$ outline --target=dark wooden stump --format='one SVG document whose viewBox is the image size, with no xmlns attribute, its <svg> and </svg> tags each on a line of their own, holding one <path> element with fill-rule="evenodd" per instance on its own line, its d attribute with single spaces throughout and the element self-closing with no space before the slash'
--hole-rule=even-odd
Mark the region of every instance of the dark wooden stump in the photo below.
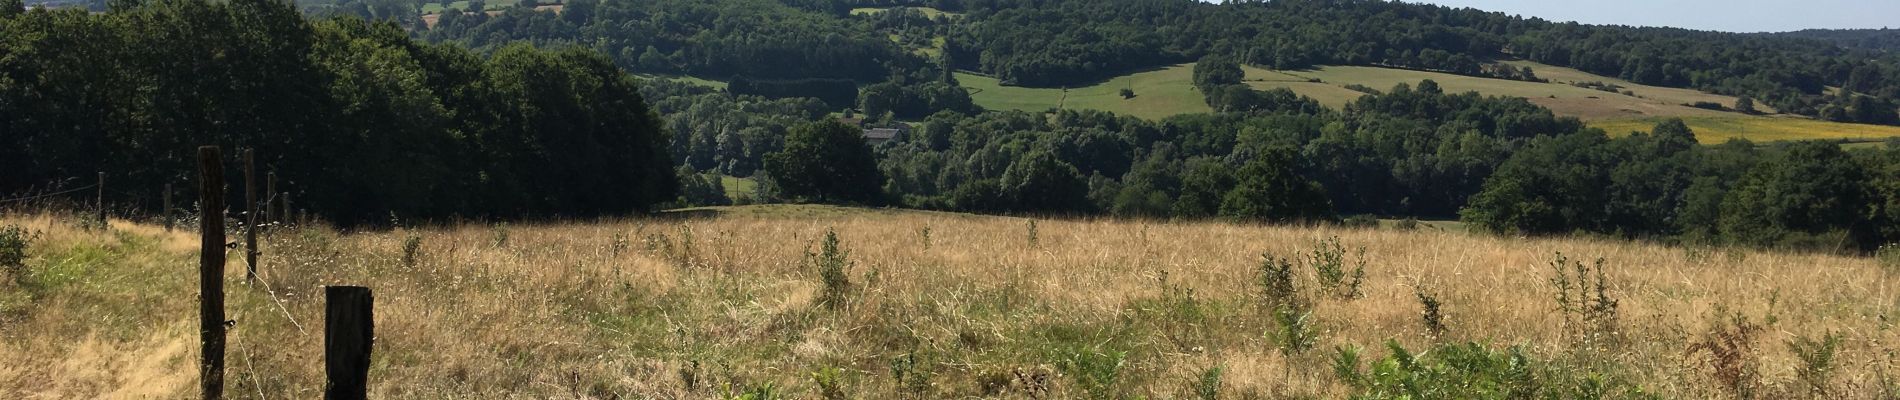
<svg viewBox="0 0 1900 400">
<path fill-rule="evenodd" d="M 373 298 L 369 288 L 355 286 L 327 286 L 326 291 L 326 302 L 325 361 L 328 380 L 325 391 L 325 400 L 366 400 L 368 371 L 370 364 L 373 341 Z"/>
</svg>

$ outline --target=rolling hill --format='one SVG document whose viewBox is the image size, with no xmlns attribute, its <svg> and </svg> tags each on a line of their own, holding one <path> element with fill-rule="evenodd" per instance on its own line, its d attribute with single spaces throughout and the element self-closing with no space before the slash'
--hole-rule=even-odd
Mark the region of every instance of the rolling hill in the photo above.
<svg viewBox="0 0 1900 400">
<path fill-rule="evenodd" d="M 1821 121 L 1799 116 L 1776 114 L 1770 106 L 1758 105 L 1762 116 L 1687 106 L 1700 101 L 1732 106 L 1738 98 L 1684 89 L 1644 85 L 1567 68 L 1524 61 L 1511 61 L 1509 65 L 1532 68 L 1546 83 L 1466 76 L 1439 72 L 1363 66 L 1324 66 L 1312 69 L 1284 71 L 1245 66 L 1247 85 L 1260 90 L 1285 88 L 1337 110 L 1366 93 L 1346 88 L 1355 85 L 1384 91 L 1398 84 L 1414 85 L 1430 78 L 1448 92 L 1474 91 L 1486 95 L 1525 98 L 1562 116 L 1577 117 L 1614 135 L 1647 130 L 1663 118 L 1683 118 L 1705 143 L 1719 143 L 1736 137 L 1759 141 L 1814 139 L 1875 140 L 1900 136 L 1900 127 Z M 1100 110 L 1154 119 L 1183 114 L 1211 112 L 1200 93 L 1191 86 L 1193 62 L 1125 75 L 1089 86 L 1063 89 L 1001 86 L 996 79 L 966 72 L 957 74 L 962 85 L 971 90 L 973 101 L 987 109 L 1041 111 L 1059 108 Z M 1572 83 L 1600 83 L 1617 87 L 1615 92 L 1577 86 Z M 1137 97 L 1125 100 L 1117 93 L 1123 88 L 1132 88 Z"/>
</svg>

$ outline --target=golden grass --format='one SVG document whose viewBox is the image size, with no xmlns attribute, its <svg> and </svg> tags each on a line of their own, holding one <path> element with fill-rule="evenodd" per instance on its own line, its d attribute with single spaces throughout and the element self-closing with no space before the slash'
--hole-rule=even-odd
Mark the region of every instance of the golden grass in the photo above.
<svg viewBox="0 0 1900 400">
<path fill-rule="evenodd" d="M 1683 119 L 1702 143 L 1709 144 L 1723 143 L 1732 139 L 1743 138 L 1757 142 L 1800 140 L 1842 139 L 1860 141 L 1877 141 L 1900 136 L 1900 127 L 1875 125 L 1842 123 L 1791 117 L 1691 117 Z M 1600 128 L 1613 137 L 1625 136 L 1632 132 L 1648 132 L 1663 119 L 1657 118 L 1590 121 L 1589 126 Z"/>
<path fill-rule="evenodd" d="M 1701 356 L 1687 352 L 1721 304 L 1759 322 L 1775 318 L 1756 342 L 1763 386 L 1772 393 L 1796 393 L 1795 360 L 1782 341 L 1832 331 L 1847 335 L 1835 383 L 1839 398 L 1871 398 L 1893 371 L 1900 338 L 1891 327 L 1900 280 L 1869 259 L 1717 249 L 1690 249 L 1589 238 L 1525 239 L 1459 233 L 1103 220 L 1038 220 L 1032 245 L 1026 219 L 825 207 L 774 206 L 709 209 L 662 218 L 555 224 L 474 225 L 344 234 L 324 229 L 276 232 L 268 239 L 261 286 L 245 286 L 237 262 L 227 268 L 232 335 L 229 393 L 240 397 L 311 398 L 321 391 L 322 285 L 361 284 L 375 289 L 378 338 L 370 392 L 376 398 L 709 398 L 770 382 L 800 398 L 815 397 L 811 373 L 827 366 L 843 369 L 845 388 L 854 398 L 896 398 L 907 391 L 893 382 L 892 359 L 914 352 L 927 381 L 920 398 L 1027 397 L 1020 376 L 1049 378 L 1048 399 L 1080 396 L 1060 361 L 1070 351 L 1128 351 L 1120 388 L 1129 395 L 1185 398 L 1201 369 L 1222 364 L 1225 396 L 1340 398 L 1349 393 L 1329 372 L 1328 349 L 1338 345 L 1375 346 L 1390 338 L 1417 350 L 1428 345 L 1412 288 L 1427 285 L 1445 302 L 1450 340 L 1524 345 L 1539 358 L 1558 360 L 1572 354 L 1547 282 L 1552 254 L 1606 259 L 1625 340 L 1602 356 L 1646 390 L 1672 398 L 1720 397 Z M 195 389 L 195 274 L 192 236 L 119 221 L 111 234 L 84 231 L 44 215 L 11 215 L 0 220 L 46 233 L 29 251 L 31 271 L 75 276 L 32 291 L 32 303 L 8 311 L 0 329 L 0 398 L 189 397 Z M 1319 345 L 1306 354 L 1284 355 L 1262 334 L 1271 327 L 1253 284 L 1261 253 L 1293 256 L 1330 235 L 1365 251 L 1369 272 L 1363 299 L 1320 299 L 1316 311 Z M 817 305 L 823 286 L 802 257 L 828 229 L 835 229 L 852 259 L 850 300 L 836 310 Z M 1188 290 L 1206 318 L 1187 320 L 1166 305 Z M 419 264 L 400 265 L 402 242 L 413 235 L 422 239 Z"/>
</svg>

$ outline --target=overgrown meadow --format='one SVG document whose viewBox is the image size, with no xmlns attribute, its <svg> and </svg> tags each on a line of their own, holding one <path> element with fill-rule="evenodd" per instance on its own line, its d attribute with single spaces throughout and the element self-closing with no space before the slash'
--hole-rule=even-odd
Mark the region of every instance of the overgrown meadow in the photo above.
<svg viewBox="0 0 1900 400">
<path fill-rule="evenodd" d="M 366 285 L 376 292 L 376 336 L 370 393 L 374 398 L 655 398 L 664 399 L 1085 398 L 1089 399 L 1476 398 L 1888 398 L 1896 393 L 1896 271 L 1875 259 L 1674 246 L 1589 238 L 1527 239 L 1479 235 L 1424 226 L 1405 228 L 1286 227 L 1153 221 L 1032 219 L 800 206 L 762 206 L 672 213 L 668 217 L 564 223 L 464 224 L 349 233 L 319 226 L 278 227 L 265 233 L 260 281 L 245 284 L 242 257 L 233 257 L 226 274 L 231 331 L 226 394 L 235 398 L 313 398 L 322 392 L 323 285 Z M 0 216 L 0 254 L 0 398 L 176 398 L 196 396 L 196 235 L 117 219 L 108 231 L 81 226 L 77 217 L 41 213 Z"/>
</svg>

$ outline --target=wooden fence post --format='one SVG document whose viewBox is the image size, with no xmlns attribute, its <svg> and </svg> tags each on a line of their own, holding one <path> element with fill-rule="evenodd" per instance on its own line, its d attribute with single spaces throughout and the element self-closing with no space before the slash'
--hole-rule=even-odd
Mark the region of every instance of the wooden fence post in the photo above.
<svg viewBox="0 0 1900 400">
<path fill-rule="evenodd" d="M 265 214 L 264 212 L 265 223 L 268 224 L 280 222 L 277 218 L 276 207 L 277 201 L 274 199 L 267 199 L 265 203 Z M 270 197 L 278 193 L 275 187 L 276 177 L 274 172 L 267 172 L 267 178 L 265 196 Z"/>
<path fill-rule="evenodd" d="M 174 223 L 171 212 L 173 208 L 172 197 L 173 185 L 168 183 L 164 186 L 163 199 L 163 209 L 161 214 L 166 232 L 172 232 Z"/>
<path fill-rule="evenodd" d="M 224 371 L 225 336 L 226 329 L 224 310 L 223 275 L 226 248 L 224 230 L 223 177 L 221 152 L 217 146 L 204 146 L 199 148 L 200 195 L 201 212 L 200 221 L 201 243 L 200 256 L 201 304 L 201 382 L 203 395 L 206 400 L 213 400 L 222 398 Z"/>
<path fill-rule="evenodd" d="M 257 187 L 254 174 L 254 149 L 245 149 L 243 154 L 245 183 L 246 189 L 245 197 L 246 201 L 246 256 L 247 270 L 246 279 L 247 283 L 254 283 L 256 277 L 258 252 L 256 239 L 257 223 Z"/>
<path fill-rule="evenodd" d="M 288 224 L 295 223 L 290 216 L 292 216 L 290 206 L 290 196 L 289 192 L 281 192 L 279 200 L 281 201 L 280 210 L 282 214 L 279 220 L 281 223 Z"/>
<path fill-rule="evenodd" d="M 374 338 L 373 309 L 373 297 L 369 288 L 356 286 L 326 286 L 325 365 L 328 379 L 325 390 L 325 400 L 366 400 L 368 372 Z"/>
<path fill-rule="evenodd" d="M 97 173 L 96 194 L 97 218 L 101 230 L 109 230 L 109 226 L 107 222 L 107 215 L 106 206 L 104 202 L 106 172 L 101 171 Z"/>
</svg>

